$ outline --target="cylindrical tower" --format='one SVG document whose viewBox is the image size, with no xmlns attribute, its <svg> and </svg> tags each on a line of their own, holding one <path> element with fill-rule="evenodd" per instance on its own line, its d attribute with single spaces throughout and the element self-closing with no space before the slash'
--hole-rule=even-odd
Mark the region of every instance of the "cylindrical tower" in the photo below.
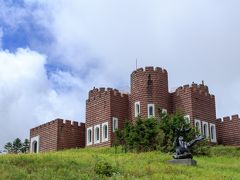
<svg viewBox="0 0 240 180">
<path fill-rule="evenodd" d="M 153 68 L 155 67 L 145 67 L 145 69 L 141 68 L 138 69 L 134 71 L 131 75 L 131 91 L 130 100 L 131 106 L 130 104 L 131 110 L 131 120 L 135 120 L 136 117 L 140 116 L 144 118 L 145 118 L 158 115 L 158 109 L 164 109 L 168 111 L 169 107 L 169 103 L 168 80 L 168 74 L 166 70 L 159 67 Z"/>
</svg>

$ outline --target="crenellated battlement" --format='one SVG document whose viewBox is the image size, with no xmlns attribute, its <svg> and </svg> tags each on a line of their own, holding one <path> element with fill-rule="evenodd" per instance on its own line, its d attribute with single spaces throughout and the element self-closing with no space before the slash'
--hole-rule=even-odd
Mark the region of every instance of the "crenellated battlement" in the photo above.
<svg viewBox="0 0 240 180">
<path fill-rule="evenodd" d="M 120 92 L 119 90 L 111 88 L 106 88 L 100 87 L 102 88 L 94 88 L 94 89 L 89 91 L 89 96 L 87 101 L 89 101 L 87 102 L 93 101 L 107 95 L 112 95 L 116 97 L 118 97 L 127 98 L 128 96 L 128 94 Z"/>
<path fill-rule="evenodd" d="M 156 72 L 160 73 L 167 74 L 167 70 L 159 67 L 148 66 L 144 68 L 139 68 L 132 72 L 132 75 L 139 73 L 148 72 L 146 73 L 152 72 Z"/>
<path fill-rule="evenodd" d="M 206 96 L 210 96 L 208 97 L 214 98 L 215 96 L 209 93 L 208 86 L 204 85 L 205 84 L 200 84 L 192 83 L 191 85 L 187 84 L 188 85 L 181 86 L 176 89 L 175 94 L 178 96 L 184 93 L 189 92 L 196 92 L 200 94 L 201 95 Z"/>
<path fill-rule="evenodd" d="M 240 121 L 239 116 L 237 113 L 236 115 L 228 116 L 221 118 L 219 118 L 216 120 L 219 124 L 219 122 L 222 123 L 226 123 L 232 121 Z"/>
<path fill-rule="evenodd" d="M 58 119 L 53 120 L 49 122 L 45 123 L 41 125 L 31 129 L 31 131 L 35 131 L 40 129 L 45 128 L 49 126 L 55 125 L 59 126 L 57 125 L 70 125 L 74 127 L 85 127 L 85 123 L 81 123 L 80 121 L 80 123 L 76 121 L 66 120 L 58 118 Z"/>
</svg>

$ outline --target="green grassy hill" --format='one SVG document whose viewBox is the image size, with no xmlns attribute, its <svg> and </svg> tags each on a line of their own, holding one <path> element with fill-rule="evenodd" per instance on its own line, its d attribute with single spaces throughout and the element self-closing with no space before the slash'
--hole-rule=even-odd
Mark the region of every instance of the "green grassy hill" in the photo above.
<svg viewBox="0 0 240 180">
<path fill-rule="evenodd" d="M 240 148 L 232 147 L 225 147 L 219 146 L 211 149 L 211 157 L 193 157 L 199 164 L 195 167 L 177 165 L 171 165 L 166 162 L 171 159 L 171 155 L 159 152 L 135 153 L 122 153 L 119 151 L 116 155 L 114 148 L 95 148 L 77 149 L 40 154 L 12 155 L 6 155 L 0 156 L 0 179 L 36 179 L 47 180 L 54 179 L 58 180 L 65 179 L 107 179 L 109 177 L 97 175 L 95 168 L 98 163 L 108 161 L 111 166 L 107 169 L 113 168 L 114 175 L 108 179 L 240 179 Z M 105 163 L 100 163 L 101 165 Z"/>
</svg>

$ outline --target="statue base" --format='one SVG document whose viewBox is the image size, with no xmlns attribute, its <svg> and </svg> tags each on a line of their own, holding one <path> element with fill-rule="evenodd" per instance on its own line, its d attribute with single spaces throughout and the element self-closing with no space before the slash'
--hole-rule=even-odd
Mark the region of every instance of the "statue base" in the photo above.
<svg viewBox="0 0 240 180">
<path fill-rule="evenodd" d="M 192 159 L 188 158 L 189 159 L 173 159 L 168 161 L 168 163 L 172 164 L 183 165 L 192 166 L 196 166 L 197 165 L 197 161 L 196 161 Z"/>
</svg>

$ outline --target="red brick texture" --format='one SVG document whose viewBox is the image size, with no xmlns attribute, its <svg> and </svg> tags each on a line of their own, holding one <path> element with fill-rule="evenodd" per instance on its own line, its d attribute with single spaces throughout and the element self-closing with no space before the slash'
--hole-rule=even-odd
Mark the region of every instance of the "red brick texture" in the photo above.
<svg viewBox="0 0 240 180">
<path fill-rule="evenodd" d="M 218 134 L 218 142 L 219 144 L 228 145 L 240 146 L 240 119 L 238 115 L 234 115 L 230 117 L 225 117 L 222 119 L 217 119 L 216 122 Z"/>
<path fill-rule="evenodd" d="M 187 85 L 178 88 L 175 92 L 171 94 L 171 110 L 172 112 L 176 112 L 178 110 L 182 111 L 185 114 L 190 116 L 191 120 L 191 124 L 194 125 L 194 120 L 196 119 L 210 123 L 215 123 L 216 116 L 215 103 L 215 99 L 214 95 L 211 95 L 208 90 L 208 87 L 202 84 L 197 85 L 193 83 L 191 86 Z"/>
<path fill-rule="evenodd" d="M 92 135 L 93 142 L 91 146 L 111 146 L 113 142 L 114 139 L 112 131 L 112 121 L 113 117 L 118 118 L 118 127 L 123 129 L 124 123 L 128 118 L 129 116 L 129 107 L 128 94 L 123 94 L 118 91 L 118 90 L 110 88 L 105 89 L 105 88 L 96 89 L 96 88 L 89 92 L 89 97 L 87 101 L 86 102 L 86 129 L 90 127 L 92 127 L 93 128 Z M 108 122 L 108 141 L 106 142 L 102 142 L 102 123 L 106 123 L 104 122 Z M 100 125 L 100 143 L 94 145 L 94 126 L 99 125 Z M 86 138 L 87 136 L 87 129 L 86 131 Z M 87 142 L 86 140 L 86 144 L 87 146 Z"/>
<path fill-rule="evenodd" d="M 155 106 L 155 116 L 157 113 L 157 109 L 159 108 L 169 110 L 169 102 L 168 81 L 168 74 L 166 70 L 158 67 L 157 68 L 151 67 L 147 67 L 144 69 L 142 68 L 138 69 L 131 74 L 131 91 L 130 98 L 131 116 L 131 120 L 135 120 L 135 102 L 140 102 L 140 116 L 144 118 L 148 118 L 148 104 L 154 104 Z"/>
<path fill-rule="evenodd" d="M 80 125 L 76 122 L 67 121 L 65 122 L 61 119 L 55 120 L 30 130 L 30 138 L 40 135 L 40 152 L 65 149 L 70 148 L 90 146 L 112 146 L 114 141 L 113 124 L 113 118 L 118 118 L 118 128 L 122 129 L 126 120 L 135 121 L 135 102 L 140 102 L 140 116 L 144 118 L 148 117 L 148 104 L 154 104 L 155 108 L 155 115 L 158 114 L 158 109 L 166 109 L 168 113 L 173 113 L 180 109 L 185 115 L 190 115 L 191 124 L 194 128 L 195 124 L 195 121 L 199 121 L 201 126 L 201 132 L 206 132 L 206 128 L 208 124 L 208 135 L 211 135 L 211 142 L 215 142 L 216 136 L 219 144 L 230 145 L 240 145 L 240 118 L 235 114 L 231 119 L 228 117 L 224 118 L 222 122 L 216 119 L 215 97 L 209 93 L 208 87 L 203 84 L 197 84 L 187 85 L 177 88 L 175 92 L 169 94 L 168 87 L 168 74 L 166 70 L 158 67 L 146 67 L 145 69 L 140 68 L 132 72 L 131 77 L 131 94 L 124 94 L 115 89 L 109 88 L 95 88 L 89 92 L 88 98 L 86 101 L 86 124 L 82 123 Z M 94 143 L 94 127 L 100 125 L 100 143 Z M 103 131 L 102 133 L 103 123 L 108 123 L 108 140 L 103 143 Z M 92 136 L 91 134 L 92 143 L 88 144 L 87 137 L 87 128 L 92 128 Z M 217 128 L 211 132 L 210 127 L 214 128 L 215 125 Z M 211 134 L 215 131 L 216 135 Z"/>
<path fill-rule="evenodd" d="M 36 136 L 40 136 L 39 143 L 39 152 L 53 151 L 72 148 L 83 147 L 85 146 L 85 123 L 79 123 L 74 121 L 72 122 L 67 120 L 64 122 L 65 121 L 61 119 L 57 119 L 47 123 L 31 129 L 30 132 L 30 139 Z"/>
</svg>

